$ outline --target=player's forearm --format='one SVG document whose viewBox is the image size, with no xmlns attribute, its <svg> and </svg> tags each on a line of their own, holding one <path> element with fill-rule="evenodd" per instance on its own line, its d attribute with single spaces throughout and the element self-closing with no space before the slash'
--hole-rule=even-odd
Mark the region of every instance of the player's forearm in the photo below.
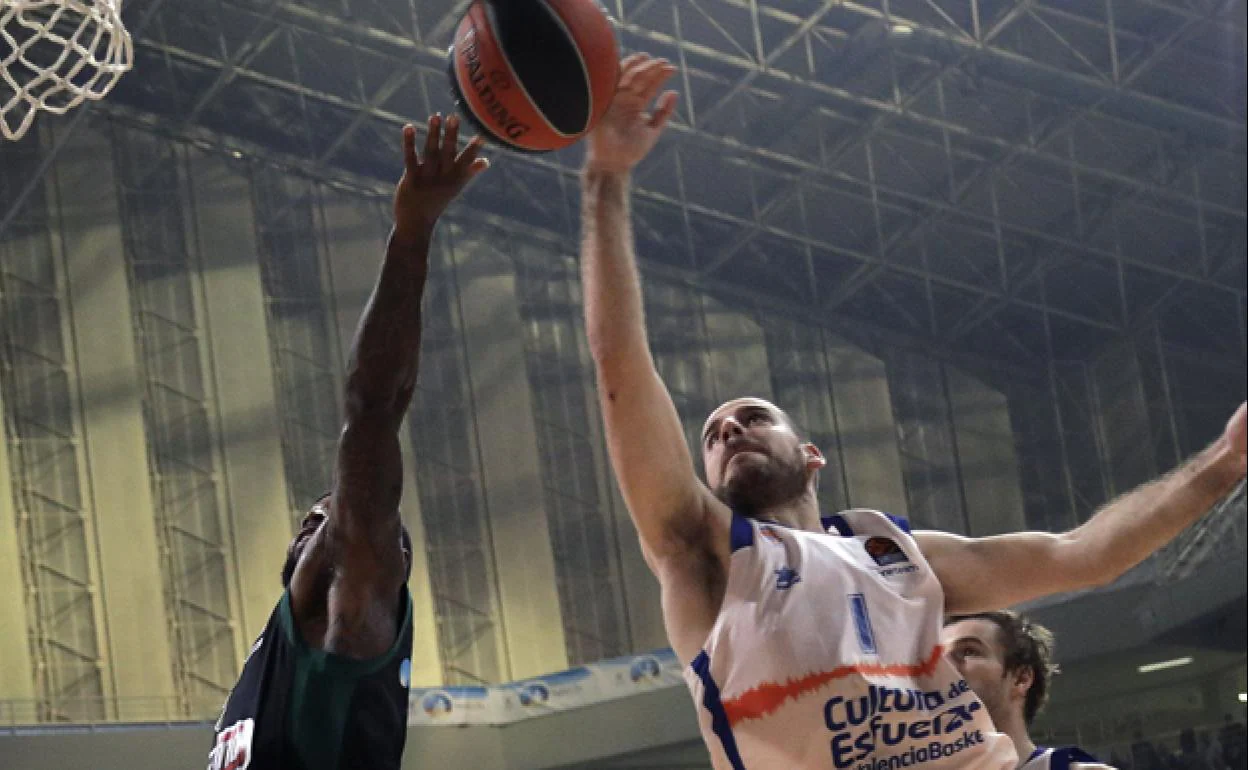
<svg viewBox="0 0 1248 770">
<path fill-rule="evenodd" d="M 582 271 L 587 331 L 594 360 L 611 464 L 629 511 L 649 555 L 662 560 L 681 545 L 698 539 L 705 524 L 699 485 L 676 409 L 656 370 L 648 347 L 639 277 L 634 257 L 628 207 L 629 181 L 627 174 L 585 171 L 583 186 L 583 220 Z"/>
<path fill-rule="evenodd" d="M 649 363 L 649 352 L 644 324 L 644 313 L 640 281 L 634 254 L 629 205 L 629 174 L 586 170 L 582 180 L 582 272 L 587 334 L 592 355 L 600 371 L 618 366 L 634 367 L 642 357 Z"/>
<path fill-rule="evenodd" d="M 432 234 L 430 227 L 401 236 L 391 233 L 377 283 L 362 316 L 349 354 L 345 391 L 345 403 L 348 420 L 370 415 L 393 421 L 396 428 L 406 411 L 414 390 L 418 367 L 421 330 L 421 300 L 427 276 L 428 255 Z"/>
<path fill-rule="evenodd" d="M 1219 440 L 1165 476 L 1142 485 L 1105 505 L 1089 520 L 1066 535 L 1075 556 L 1075 565 L 1084 582 L 1093 585 L 1111 582 L 1175 538 L 1184 529 L 1194 523 L 1235 487 L 1242 475 L 1234 453 L 1223 438 Z"/>
</svg>

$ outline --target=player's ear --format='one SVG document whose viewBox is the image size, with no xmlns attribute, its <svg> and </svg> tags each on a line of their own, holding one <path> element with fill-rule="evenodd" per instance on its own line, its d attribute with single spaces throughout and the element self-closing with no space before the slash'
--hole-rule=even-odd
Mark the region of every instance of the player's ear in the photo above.
<svg viewBox="0 0 1248 770">
<path fill-rule="evenodd" d="M 1015 671 L 1011 672 L 1011 690 L 1020 697 L 1025 697 L 1031 688 L 1035 680 L 1035 672 L 1030 666 L 1019 666 Z"/>
<path fill-rule="evenodd" d="M 820 450 L 813 443 L 807 442 L 801 445 L 801 450 L 805 459 L 805 465 L 808 471 L 818 471 L 825 467 L 828 462 Z"/>
</svg>

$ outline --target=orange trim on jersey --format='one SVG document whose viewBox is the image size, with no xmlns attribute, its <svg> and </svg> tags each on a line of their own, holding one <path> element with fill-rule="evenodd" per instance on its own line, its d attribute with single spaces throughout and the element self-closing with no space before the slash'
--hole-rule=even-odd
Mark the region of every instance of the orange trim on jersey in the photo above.
<svg viewBox="0 0 1248 770">
<path fill-rule="evenodd" d="M 777 710 L 788 699 L 796 699 L 834 680 L 857 674 L 877 676 L 910 677 L 930 676 L 934 671 L 943 655 L 943 648 L 936 644 L 927 660 L 916 664 L 887 664 L 863 663 L 837 667 L 830 671 L 814 673 L 782 684 L 764 683 L 730 699 L 723 700 L 722 704 L 730 725 L 734 726 L 744 720 L 762 718 Z"/>
</svg>

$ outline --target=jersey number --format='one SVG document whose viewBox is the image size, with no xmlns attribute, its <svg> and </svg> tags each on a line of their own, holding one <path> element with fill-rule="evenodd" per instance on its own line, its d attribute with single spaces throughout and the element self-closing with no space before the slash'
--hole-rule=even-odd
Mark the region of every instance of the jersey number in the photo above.
<svg viewBox="0 0 1248 770">
<path fill-rule="evenodd" d="M 852 616 L 854 620 L 858 641 L 861 648 L 867 654 L 877 654 L 875 637 L 868 610 L 866 600 L 863 594 L 852 594 L 848 596 Z"/>
</svg>

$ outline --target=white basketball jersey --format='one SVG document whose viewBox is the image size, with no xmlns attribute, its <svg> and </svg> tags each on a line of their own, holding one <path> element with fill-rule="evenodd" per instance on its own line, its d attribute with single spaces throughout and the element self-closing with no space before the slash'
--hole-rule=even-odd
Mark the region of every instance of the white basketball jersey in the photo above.
<svg viewBox="0 0 1248 770">
<path fill-rule="evenodd" d="M 1115 768 L 1097 761 L 1095 757 L 1077 748 L 1071 747 L 1054 748 L 1038 747 L 1026 763 L 1021 766 L 1018 770 L 1115 770 Z"/>
<path fill-rule="evenodd" d="M 733 515 L 731 530 L 732 554 L 723 605 L 703 649 L 684 673 L 695 700 L 702 733 L 717 770 L 895 770 L 1015 770 L 1019 762 L 1010 739 L 996 732 L 984 707 L 944 655 L 939 643 L 944 593 L 903 522 L 876 511 L 860 509 L 825 518 L 826 534 L 794 530 Z"/>
</svg>

